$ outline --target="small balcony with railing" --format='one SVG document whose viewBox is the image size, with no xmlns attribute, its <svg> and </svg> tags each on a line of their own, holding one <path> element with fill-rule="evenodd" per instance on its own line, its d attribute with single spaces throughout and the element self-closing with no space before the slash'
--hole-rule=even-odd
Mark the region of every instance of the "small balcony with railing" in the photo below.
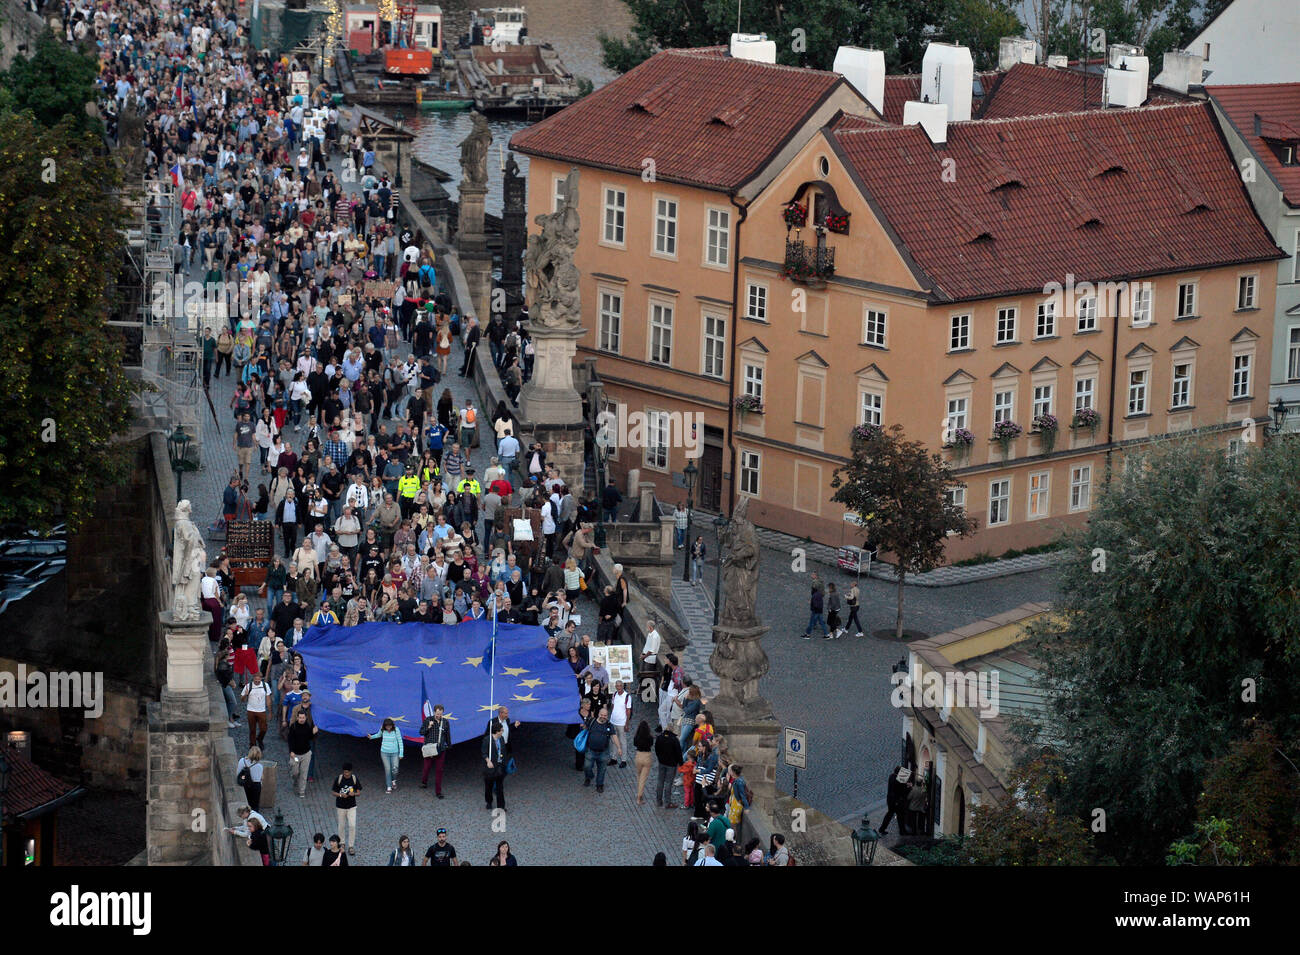
<svg viewBox="0 0 1300 955">
<path fill-rule="evenodd" d="M 787 236 L 783 274 L 793 281 L 805 284 L 814 288 L 824 287 L 827 279 L 835 273 L 835 249 L 826 245 L 825 234 L 819 231 L 814 244 L 810 244 L 797 236 L 793 238 Z"/>
</svg>

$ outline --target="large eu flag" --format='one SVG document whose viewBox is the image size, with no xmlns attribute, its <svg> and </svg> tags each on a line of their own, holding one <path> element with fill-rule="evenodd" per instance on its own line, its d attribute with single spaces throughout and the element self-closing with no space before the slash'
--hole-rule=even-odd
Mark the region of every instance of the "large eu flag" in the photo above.
<svg viewBox="0 0 1300 955">
<path fill-rule="evenodd" d="M 541 627 L 499 623 L 494 640 L 491 620 L 481 620 L 454 625 L 365 623 L 352 627 L 331 624 L 313 626 L 293 649 L 301 653 L 306 665 L 315 721 L 322 730 L 361 737 L 378 731 L 384 718 L 392 718 L 407 739 L 418 740 L 423 713 L 440 702 L 448 719 L 462 728 L 456 739 L 477 738 L 497 705 L 509 705 L 512 720 L 569 724 L 578 722 L 579 693 L 569 663 L 553 659 L 545 649 L 547 634 Z"/>
</svg>

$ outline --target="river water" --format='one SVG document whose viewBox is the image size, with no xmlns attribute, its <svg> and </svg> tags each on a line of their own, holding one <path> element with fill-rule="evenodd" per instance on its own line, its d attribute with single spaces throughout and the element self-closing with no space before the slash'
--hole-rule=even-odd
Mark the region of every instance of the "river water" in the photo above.
<svg viewBox="0 0 1300 955">
<path fill-rule="evenodd" d="M 632 18 L 622 0 L 526 0 L 529 36 L 552 44 L 569 70 L 577 76 L 589 78 L 598 88 L 616 76 L 601 64 L 600 34 L 624 37 L 631 32 Z M 460 175 L 459 144 L 471 131 L 470 112 L 420 113 L 405 123 L 415 134 L 415 155 L 451 175 L 453 181 L 443 184 L 455 198 Z M 501 170 L 510 135 L 529 124 L 521 120 L 492 120 L 488 122 L 493 134 L 492 159 L 489 164 L 489 190 L 486 200 L 487 212 L 499 215 L 503 209 Z M 440 0 L 444 15 L 444 34 L 453 41 L 468 29 L 470 9 L 495 3 L 507 6 L 508 0 Z M 522 173 L 527 174 L 527 156 L 517 155 Z"/>
</svg>

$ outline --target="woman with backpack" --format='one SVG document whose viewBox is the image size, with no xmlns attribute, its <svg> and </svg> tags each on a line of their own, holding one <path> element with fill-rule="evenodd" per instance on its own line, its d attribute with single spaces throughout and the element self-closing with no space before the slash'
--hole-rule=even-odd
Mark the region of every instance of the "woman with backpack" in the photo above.
<svg viewBox="0 0 1300 955">
<path fill-rule="evenodd" d="M 236 780 L 243 789 L 247 798 L 249 807 L 254 810 L 259 810 L 264 768 L 262 761 L 262 750 L 257 746 L 252 746 L 245 757 L 239 760 L 236 767 Z"/>
</svg>

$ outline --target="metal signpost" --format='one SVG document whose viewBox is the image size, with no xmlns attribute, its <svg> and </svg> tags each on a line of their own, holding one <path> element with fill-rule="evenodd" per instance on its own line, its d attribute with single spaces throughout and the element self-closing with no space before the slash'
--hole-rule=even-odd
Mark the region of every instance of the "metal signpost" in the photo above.
<svg viewBox="0 0 1300 955">
<path fill-rule="evenodd" d="M 798 775 L 800 769 L 806 769 L 807 741 L 807 731 L 787 726 L 784 730 L 784 742 L 783 746 L 784 762 L 793 769 L 794 775 L 792 796 L 798 798 Z"/>
</svg>

